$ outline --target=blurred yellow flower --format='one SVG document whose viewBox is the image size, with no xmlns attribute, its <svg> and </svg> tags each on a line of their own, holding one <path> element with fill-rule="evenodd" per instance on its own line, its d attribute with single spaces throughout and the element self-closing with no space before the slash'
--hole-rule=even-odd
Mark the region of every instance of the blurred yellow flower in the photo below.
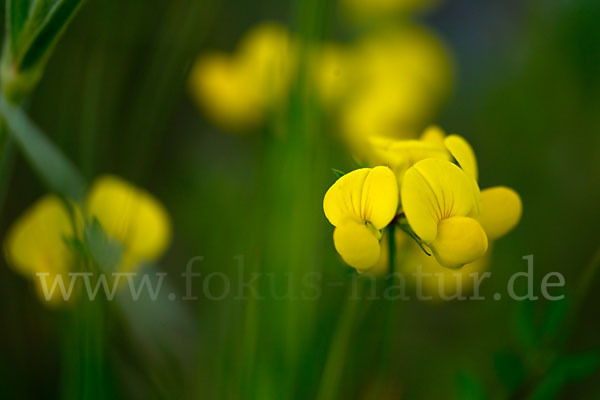
<svg viewBox="0 0 600 400">
<path fill-rule="evenodd" d="M 427 121 L 431 120 L 450 90 L 452 78 L 452 67 L 449 53 L 436 35 L 424 28 L 414 25 L 406 25 L 393 29 L 389 29 L 367 35 L 335 59 L 323 63 L 323 68 L 332 69 L 331 64 L 335 65 L 345 63 L 349 65 L 338 68 L 346 73 L 341 82 L 337 82 L 337 86 L 328 85 L 338 89 L 339 107 L 339 128 L 352 149 L 360 156 L 370 138 L 376 136 L 395 138 L 414 138 L 414 132 Z M 324 62 L 328 58 L 323 56 Z"/>
<path fill-rule="evenodd" d="M 394 173 L 387 167 L 380 166 L 373 168 L 364 168 L 353 171 L 339 178 L 330 188 L 325 195 L 323 205 L 325 215 L 331 224 L 335 226 L 334 239 L 335 248 L 345 262 L 360 272 L 368 270 L 378 262 L 381 251 L 380 247 L 381 231 L 394 219 L 398 206 L 398 187 Z"/>
<path fill-rule="evenodd" d="M 431 127 L 423 133 L 420 141 L 392 141 L 384 147 L 376 143 L 374 147 L 382 157 L 379 162 L 386 161 L 397 167 L 402 175 L 402 170 L 419 159 L 423 160 L 407 171 L 401 180 L 402 192 L 402 204 L 409 223 L 417 235 L 431 247 L 438 261 L 446 267 L 455 268 L 475 260 L 487 245 L 488 241 L 495 240 L 514 228 L 520 219 L 522 211 L 522 205 L 519 195 L 513 190 L 506 187 L 494 187 L 480 191 L 477 183 L 478 175 L 477 161 L 473 149 L 465 139 L 457 135 L 450 135 L 446 137 L 442 130 L 436 127 Z M 447 160 L 454 159 L 460 167 L 460 169 Z M 485 234 L 486 240 L 481 238 L 481 228 Z"/>
<path fill-rule="evenodd" d="M 457 268 L 474 261 L 485 254 L 488 244 L 488 238 L 480 223 L 474 218 L 479 214 L 481 199 L 475 180 L 455 165 L 445 160 L 429 158 L 418 162 L 406 171 L 401 189 L 401 199 L 403 210 L 412 229 L 430 248 L 440 264 L 449 268 Z"/>
<path fill-rule="evenodd" d="M 428 158 L 435 158 L 450 161 L 451 157 L 444 144 L 445 133 L 437 126 L 431 126 L 424 130 L 424 131 L 419 139 L 406 139 L 402 140 L 381 136 L 375 136 L 370 139 L 368 148 L 365 152 L 369 163 L 375 165 L 388 165 L 396 174 L 400 184 L 407 169 L 419 161 Z"/>
<path fill-rule="evenodd" d="M 39 200 L 12 225 L 5 240 L 4 249 L 6 260 L 14 269 L 26 277 L 34 280 L 38 294 L 42 296 L 41 281 L 35 274 L 46 273 L 46 286 L 50 288 L 56 276 L 60 274 L 67 287 L 69 280 L 68 272 L 75 270 L 76 256 L 67 242 L 81 236 L 84 223 L 84 216 L 89 220 L 96 218 L 108 236 L 118 242 L 122 247 L 122 256 L 117 269 L 124 271 L 130 271 L 142 262 L 155 260 L 162 255 L 170 241 L 171 233 L 169 216 L 163 206 L 148 193 L 115 176 L 103 176 L 96 181 L 87 195 L 82 216 L 74 204 L 74 218 L 71 217 L 64 203 L 55 195 L 46 195 Z M 62 299 L 61 291 L 55 290 L 53 300 Z"/>
<path fill-rule="evenodd" d="M 157 260 L 164 252 L 170 242 L 171 234 L 171 228 L 169 216 L 163 205 L 149 193 L 142 189 L 138 188 L 115 176 L 103 176 L 96 181 L 87 195 L 84 208 L 87 215 L 91 218 L 96 218 L 108 236 L 124 246 L 120 266 L 121 270 L 128 271 L 144 262 Z"/>
<path fill-rule="evenodd" d="M 36 273 L 47 273 L 46 279 L 47 287 L 50 287 L 56 275 L 65 275 L 71 270 L 74 259 L 71 250 L 68 246 L 66 240 L 75 236 L 73 223 L 62 201 L 54 195 L 47 195 L 38 200 L 17 220 L 9 230 L 4 243 L 4 252 L 7 263 L 20 273 L 29 279 L 33 279 L 37 293 L 42 297 L 42 289 L 41 280 L 36 277 Z M 56 290 L 51 300 L 52 304 L 59 299 L 59 294 Z M 68 282 L 68 276 L 63 276 L 64 282 Z"/>
<path fill-rule="evenodd" d="M 215 53 L 200 56 L 191 70 L 189 83 L 192 97 L 214 123 L 224 130 L 238 132 L 257 127 L 264 119 L 267 113 L 282 104 L 285 100 L 295 68 L 295 53 L 288 33 L 284 26 L 276 23 L 262 23 L 249 31 L 239 44 L 237 50 L 232 54 Z"/>
<path fill-rule="evenodd" d="M 324 43 L 312 52 L 310 63 L 310 76 L 316 91 L 324 106 L 328 108 L 335 108 L 351 88 L 354 78 L 352 56 L 351 51 L 340 44 L 334 43 Z"/>
</svg>

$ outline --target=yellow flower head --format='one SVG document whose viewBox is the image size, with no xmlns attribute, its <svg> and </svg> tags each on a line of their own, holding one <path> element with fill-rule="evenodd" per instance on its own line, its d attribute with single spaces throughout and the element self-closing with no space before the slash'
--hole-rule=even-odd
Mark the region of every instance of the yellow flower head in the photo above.
<svg viewBox="0 0 600 400">
<path fill-rule="evenodd" d="M 450 268 L 458 268 L 479 258 L 486 252 L 488 244 L 487 237 L 479 222 L 472 217 L 478 215 L 480 207 L 479 191 L 474 180 L 458 167 L 448 161 L 437 159 L 426 159 L 418 162 L 405 173 L 401 191 L 402 206 L 407 219 L 414 232 L 430 247 L 439 263 Z"/>
<path fill-rule="evenodd" d="M 421 160 L 408 169 L 403 177 L 401 193 L 402 205 L 408 221 L 414 231 L 432 250 L 439 263 L 450 268 L 457 268 L 476 260 L 485 253 L 490 240 L 494 240 L 510 231 L 518 222 L 521 216 L 522 206 L 520 198 L 514 190 L 504 187 L 496 187 L 480 191 L 477 183 L 478 169 L 474 151 L 467 141 L 455 134 L 444 138 L 437 133 L 429 132 L 428 140 L 443 144 L 448 154 L 456 161 L 460 168 L 441 157 Z"/>
<path fill-rule="evenodd" d="M 311 79 L 315 89 L 323 105 L 330 108 L 337 106 L 350 89 L 355 78 L 354 70 L 354 66 L 351 59 L 352 55 L 350 51 L 341 45 L 332 43 L 327 43 L 322 45 L 313 52 L 311 59 L 310 67 Z"/>
<path fill-rule="evenodd" d="M 294 68 L 295 58 L 290 39 L 285 27 L 275 23 L 263 23 L 248 32 L 239 45 L 235 53 L 231 55 L 220 53 L 210 54 L 200 57 L 193 67 L 190 76 L 190 87 L 192 96 L 216 124 L 228 131 L 242 131 L 260 124 L 268 111 L 283 101 L 289 87 Z"/>
<path fill-rule="evenodd" d="M 351 148 L 360 155 L 369 139 L 375 136 L 382 136 L 390 138 L 412 138 L 415 132 L 424 122 L 432 119 L 435 112 L 450 90 L 452 78 L 452 67 L 449 53 L 436 35 L 421 27 L 407 24 L 401 28 L 381 31 L 367 36 L 353 47 L 350 55 L 341 60 L 354 63 L 352 67 L 343 68 L 352 74 L 352 86 L 346 89 L 346 100 L 341 104 L 339 119 L 340 128 Z"/>
<path fill-rule="evenodd" d="M 128 270 L 144 262 L 157 260 L 164 252 L 170 242 L 171 234 L 170 220 L 166 210 L 153 196 L 144 190 L 138 188 L 115 176 L 103 176 L 97 180 L 91 188 L 86 198 L 85 205 L 86 214 L 91 218 L 96 218 L 108 236 L 124 246 L 121 262 L 121 269 Z"/>
<path fill-rule="evenodd" d="M 481 207 L 480 212 L 477 218 L 484 229 L 489 239 L 494 240 L 504 235 L 514 228 L 518 223 L 521 217 L 522 211 L 522 203 L 520 197 L 513 189 L 502 186 L 497 186 L 481 190 Z M 443 142 L 451 154 L 463 170 L 477 182 L 478 177 L 478 166 L 474 151 L 468 142 L 463 138 L 457 135 L 449 135 Z"/>
<path fill-rule="evenodd" d="M 419 139 L 410 139 L 400 140 L 381 136 L 377 136 L 370 139 L 370 146 L 367 152 L 367 157 L 370 163 L 377 165 L 381 164 L 388 165 L 396 174 L 401 184 L 405 171 L 417 162 L 427 158 L 436 158 L 450 161 L 451 157 L 444 144 L 444 134 L 438 126 L 429 126 L 423 133 Z"/>
<path fill-rule="evenodd" d="M 367 270 L 378 262 L 380 255 L 380 246 L 381 230 L 387 226 L 395 217 L 398 205 L 398 185 L 394 174 L 388 167 L 380 166 L 373 168 L 364 168 L 353 171 L 339 178 L 326 193 L 323 204 L 325 215 L 331 224 L 335 226 L 334 235 L 334 243 L 336 249 L 344 261 L 361 272 Z"/>
<path fill-rule="evenodd" d="M 77 206 L 73 207 L 75 218 L 71 218 L 63 202 L 55 195 L 48 195 L 41 198 L 12 225 L 5 240 L 4 246 L 6 261 L 17 271 L 26 277 L 34 280 L 38 294 L 42 295 L 41 282 L 36 273 L 47 273 L 46 286 L 51 287 L 56 275 L 61 274 L 65 285 L 69 285 L 68 273 L 75 268 L 76 256 L 67 241 L 81 237 L 85 217 L 88 221 L 95 217 L 108 236 L 122 245 L 122 256 L 118 268 L 126 272 L 146 261 L 152 261 L 161 256 L 169 243 L 171 235 L 170 221 L 167 213 L 161 204 L 148 193 L 115 176 L 103 176 L 96 181 L 87 195 L 82 215 Z M 55 290 L 53 300 L 62 298 L 60 291 Z"/>
<path fill-rule="evenodd" d="M 37 293 L 42 296 L 41 280 L 35 274 L 40 273 L 50 274 L 45 279 L 49 286 L 57 274 L 65 275 L 72 269 L 73 257 L 71 251 L 67 244 L 67 240 L 75 237 L 73 224 L 63 202 L 57 197 L 53 195 L 47 195 L 38 200 L 17 220 L 9 230 L 4 243 L 4 251 L 6 260 L 17 272 L 34 281 Z M 57 292 L 52 300 L 60 300 Z M 63 278 L 67 283 L 67 277 Z"/>
</svg>

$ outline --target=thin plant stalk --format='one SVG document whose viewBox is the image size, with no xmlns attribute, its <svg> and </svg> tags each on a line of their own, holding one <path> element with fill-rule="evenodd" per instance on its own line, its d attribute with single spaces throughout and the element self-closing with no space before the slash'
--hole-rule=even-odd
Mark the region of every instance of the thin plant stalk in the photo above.
<svg viewBox="0 0 600 400">
<path fill-rule="evenodd" d="M 346 354 L 351 342 L 353 332 L 362 315 L 360 311 L 360 305 L 362 302 L 362 295 L 356 296 L 348 295 L 343 311 L 336 328 L 326 361 L 316 399 L 319 400 L 327 400 L 339 398 L 338 393 L 340 384 L 346 363 Z"/>
</svg>

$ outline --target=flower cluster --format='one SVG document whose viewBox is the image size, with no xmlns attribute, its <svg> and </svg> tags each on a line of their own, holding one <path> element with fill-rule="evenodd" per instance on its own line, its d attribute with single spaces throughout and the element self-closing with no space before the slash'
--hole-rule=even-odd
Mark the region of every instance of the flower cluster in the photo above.
<svg viewBox="0 0 600 400">
<path fill-rule="evenodd" d="M 455 135 L 445 136 L 441 129 L 433 127 L 426 130 L 419 140 L 395 140 L 381 137 L 373 141 L 372 152 L 382 166 L 355 170 L 339 178 L 327 192 L 324 199 L 324 212 L 329 221 L 335 226 L 334 237 L 335 248 L 346 263 L 360 271 L 367 271 L 379 262 L 382 231 L 389 225 L 406 223 L 410 229 L 410 234 L 419 244 L 430 251 L 441 266 L 455 269 L 479 260 L 486 254 L 490 242 L 504 235 L 516 226 L 521 217 L 522 207 L 520 198 L 514 190 L 501 186 L 480 190 L 478 182 L 478 171 L 477 162 L 472 148 L 462 137 Z"/>
<path fill-rule="evenodd" d="M 425 121 L 430 120 L 451 87 L 452 69 L 449 53 L 436 35 L 422 26 L 410 23 L 373 30 L 348 43 L 310 43 L 300 55 L 298 41 L 288 33 L 284 26 L 274 23 L 262 23 L 249 31 L 232 54 L 211 53 L 200 56 L 191 71 L 190 80 L 191 95 L 210 119 L 224 131 L 243 132 L 260 126 L 268 116 L 284 108 L 292 83 L 298 74 L 300 56 L 306 58 L 306 78 L 314 96 L 334 120 L 345 140 L 354 152 L 359 152 L 364 146 L 364 141 L 372 136 L 384 134 L 391 137 L 406 137 Z"/>
<path fill-rule="evenodd" d="M 293 44 L 285 27 L 276 23 L 264 23 L 255 27 L 247 33 L 233 54 L 220 53 L 216 52 L 199 57 L 192 69 L 190 77 L 190 90 L 193 97 L 215 124 L 227 131 L 239 132 L 258 126 L 269 112 L 284 101 L 287 95 L 294 69 L 295 52 Z"/>
<path fill-rule="evenodd" d="M 115 176 L 102 176 L 92 185 L 81 208 L 75 204 L 68 208 L 63 201 L 54 195 L 46 195 L 29 208 L 11 227 L 5 240 L 4 246 L 5 256 L 9 264 L 18 272 L 26 277 L 34 280 L 38 294 L 42 294 L 41 280 L 35 276 L 39 273 L 45 273 L 49 288 L 56 275 L 64 275 L 76 269 L 76 252 L 73 245 L 75 239 L 81 238 L 85 226 L 95 219 L 110 239 L 121 247 L 120 257 L 115 267 L 122 272 L 130 272 L 144 262 L 154 261 L 162 255 L 169 243 L 171 236 L 170 219 L 164 207 L 150 194 Z"/>
<path fill-rule="evenodd" d="M 439 38 L 425 27 L 409 23 L 402 25 L 377 29 L 362 36 L 355 42 L 343 45 L 334 43 L 325 43 L 315 55 L 312 74 L 317 93 L 336 120 L 341 134 L 353 153 L 361 156 L 367 140 L 376 136 L 385 136 L 393 138 L 408 138 L 420 126 L 433 118 L 438 108 L 450 90 L 452 79 L 452 68 L 449 54 Z"/>
</svg>

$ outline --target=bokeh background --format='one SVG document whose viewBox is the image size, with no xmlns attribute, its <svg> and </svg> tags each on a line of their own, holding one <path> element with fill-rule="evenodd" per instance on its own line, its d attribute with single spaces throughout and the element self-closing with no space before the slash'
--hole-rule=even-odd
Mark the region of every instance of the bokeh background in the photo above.
<svg viewBox="0 0 600 400">
<path fill-rule="evenodd" d="M 362 319 L 343 328 L 346 290 L 326 287 L 318 300 L 213 301 L 199 295 L 198 301 L 167 303 L 164 313 L 151 309 L 147 327 L 120 316 L 111 321 L 107 382 L 114 396 L 140 398 L 315 398 L 320 392 L 330 350 L 345 336 L 348 346 L 337 350 L 340 369 L 333 398 L 597 398 L 598 390 L 598 280 L 590 279 L 587 291 L 581 292 L 583 277 L 599 248 L 600 196 L 600 3 L 593 0 L 539 1 L 446 0 L 426 12 L 388 14 L 388 24 L 416 20 L 437 32 L 452 53 L 455 75 L 452 92 L 431 122 L 466 137 L 477 151 L 482 185 L 505 184 L 519 191 L 525 208 L 518 229 L 496 243 L 489 266 L 494 278 L 481 287 L 484 296 L 503 291 L 510 275 L 527 267 L 522 256 L 534 254 L 536 288 L 546 272 L 557 271 L 566 276 L 566 302 L 533 301 L 399 302 L 395 307 L 391 331 L 393 345 L 383 357 L 379 351 L 386 331 L 384 301 L 368 301 L 358 306 Z M 89 0 L 59 41 L 38 87 L 24 105 L 29 115 L 90 180 L 102 173 L 115 173 L 151 191 L 170 211 L 174 228 L 173 244 L 156 268 L 169 273 L 169 282 L 182 297 L 186 285 L 179 276 L 192 256 L 205 256 L 198 268 L 204 274 L 220 270 L 234 277 L 241 255 L 245 271 L 271 271 L 277 289 L 286 290 L 286 273 L 323 272 L 325 281 L 348 281 L 352 272 L 336 255 L 331 238 L 332 228 L 322 214 L 322 196 L 335 178 L 330 169 L 351 170 L 355 163 L 301 78 L 292 85 L 285 112 L 277 124 L 246 134 L 233 134 L 217 128 L 191 98 L 187 77 L 197 56 L 215 50 L 231 52 L 247 30 L 264 20 L 277 21 L 307 42 L 326 40 L 350 41 L 358 30 L 335 1 L 237 1 L 175 0 L 166 2 Z M 61 311 L 46 308 L 33 293 L 30 283 L 4 264 L 0 265 L 0 392 L 2 398 L 60 398 L 65 379 L 61 355 L 65 345 Z M 7 181 L 0 217 L 1 236 L 18 215 L 46 190 L 19 153 Z M 386 389 L 373 397 L 378 384 Z M 378 368 L 388 356 L 385 372 Z"/>
</svg>

